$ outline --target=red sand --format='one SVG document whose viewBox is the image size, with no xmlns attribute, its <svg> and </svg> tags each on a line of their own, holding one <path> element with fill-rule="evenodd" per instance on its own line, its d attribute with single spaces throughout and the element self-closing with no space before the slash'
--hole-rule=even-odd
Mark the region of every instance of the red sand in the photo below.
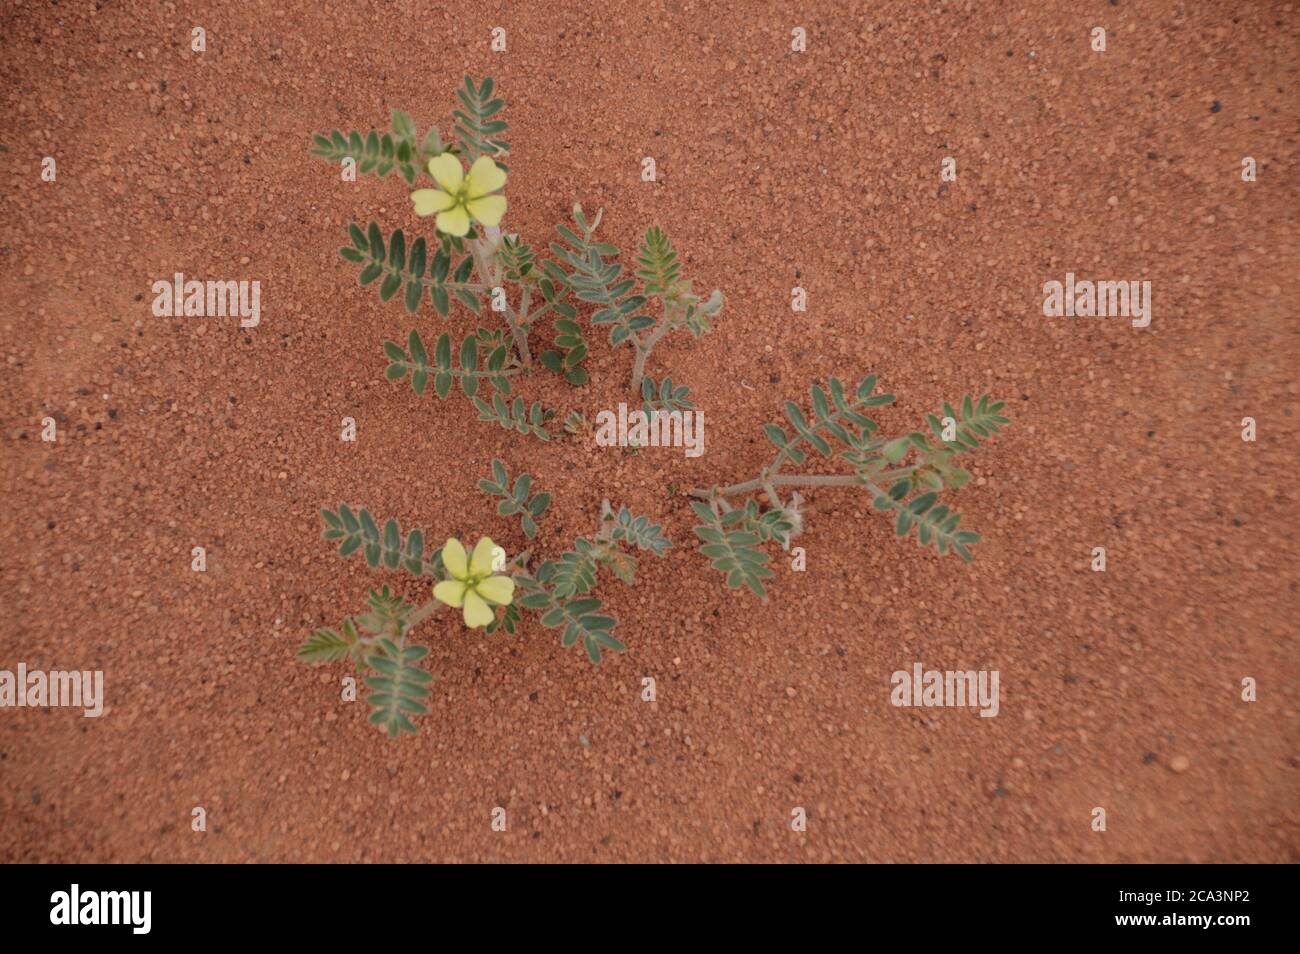
<svg viewBox="0 0 1300 954">
<path fill-rule="evenodd" d="M 133 2 L 11 5 L 0 16 L 4 371 L 0 667 L 103 669 L 109 710 L 97 720 L 66 709 L 0 709 L 0 860 L 1264 861 L 1297 860 L 1296 537 L 1296 22 L 1294 3 L 841 3 L 642 3 L 469 5 L 465 14 L 421 3 L 222 2 L 202 10 Z M 462 399 L 440 403 L 383 381 L 383 338 L 475 327 L 463 308 L 445 320 L 382 303 L 335 254 L 349 220 L 416 227 L 399 180 L 347 182 L 305 150 L 315 129 L 379 125 L 396 106 L 443 127 L 462 73 L 497 77 L 512 130 L 509 228 L 541 246 L 575 201 L 606 210 L 606 234 L 629 254 L 649 223 L 666 226 L 698 286 L 724 288 L 729 304 L 707 339 L 669 338 L 650 365 L 689 385 L 708 418 L 707 453 L 620 453 L 573 440 L 546 446 L 477 421 Z M 310 669 L 293 658 L 307 632 L 361 609 L 367 588 L 385 581 L 422 600 L 427 586 L 340 561 L 319 538 L 318 508 L 345 500 L 440 535 L 489 533 L 513 551 L 525 540 L 474 485 L 496 456 L 555 496 L 534 549 L 552 557 L 593 526 L 603 495 L 661 521 L 677 547 L 630 588 L 604 583 L 630 652 L 595 668 L 530 618 L 520 637 L 482 637 L 442 614 L 425 625 L 435 702 L 418 735 L 390 743 L 338 696 L 344 665 Z M 1007 400 L 1014 425 L 972 457 L 977 480 L 952 498 L 985 540 L 971 566 L 897 540 L 864 496 L 840 488 L 811 492 L 803 575 L 778 555 L 770 602 L 726 590 L 695 547 L 683 487 L 751 478 L 769 453 L 760 428 L 815 379 L 873 373 L 901 400 L 880 422 L 907 430 L 943 400 L 988 391 Z M 262 323 L 152 317 L 150 285 L 175 273 L 263 282 Z M 1041 285 L 1066 273 L 1153 282 L 1154 322 L 1043 318 Z M 888 675 L 918 662 L 935 669 L 998 669 L 1001 713 L 891 707 Z M 631 356 L 592 330 L 591 385 L 575 391 L 546 374 L 526 382 L 528 398 L 589 415 L 626 399 Z M 794 284 L 809 289 L 809 312 L 790 314 Z M 358 444 L 337 440 L 343 416 L 358 420 Z M 208 572 L 190 572 L 191 547 L 208 547 Z M 658 679 L 658 703 L 639 701 L 642 676 Z M 939 161 L 957 157 L 958 181 L 940 184 Z M 189 52 L 191 26 L 207 29 L 207 52 Z M 40 442 L 42 417 L 59 421 L 58 443 Z M 508 29 L 508 53 L 488 51 L 496 25 Z M 1107 547 L 1108 571 L 1088 570 L 1092 547 Z M 790 53 L 790 28 L 803 25 L 809 50 Z M 1257 158 L 1258 182 L 1240 180 L 1241 157 Z M 1088 46 L 1094 25 L 1109 30 L 1105 54 Z M 645 155 L 657 159 L 658 182 L 639 181 Z M 1240 440 L 1242 417 L 1258 420 L 1258 442 Z M 1240 701 L 1245 676 L 1259 680 L 1258 702 Z M 45 155 L 58 158 L 57 182 L 40 181 Z M 508 809 L 508 830 L 490 830 L 493 807 Z M 805 834 L 788 826 L 795 806 L 808 810 Z M 208 831 L 191 831 L 193 807 L 206 808 Z M 1090 830 L 1093 807 L 1107 809 L 1107 831 Z"/>
</svg>

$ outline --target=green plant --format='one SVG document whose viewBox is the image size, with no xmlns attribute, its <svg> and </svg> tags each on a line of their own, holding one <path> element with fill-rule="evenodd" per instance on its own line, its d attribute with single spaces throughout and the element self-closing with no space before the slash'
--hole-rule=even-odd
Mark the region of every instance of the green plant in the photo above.
<svg viewBox="0 0 1300 954">
<path fill-rule="evenodd" d="M 419 170 L 433 157 L 445 150 L 436 128 L 431 128 L 422 140 L 419 136 L 414 121 L 407 113 L 394 109 L 390 131 L 371 130 L 365 134 L 355 130 L 345 134 L 337 129 L 314 135 L 312 153 L 331 162 L 356 161 L 359 173 L 372 173 L 382 178 L 397 170 L 409 184 L 414 184 Z"/>
<path fill-rule="evenodd" d="M 528 539 L 534 539 L 539 531 L 535 521 L 550 505 L 551 495 L 542 491 L 529 498 L 533 478 L 526 473 L 519 476 L 511 487 L 507 470 L 502 460 L 494 459 L 492 463 L 492 479 L 479 480 L 478 486 L 486 493 L 503 498 L 498 505 L 498 513 L 503 516 L 520 515 L 521 528 Z"/>
<path fill-rule="evenodd" d="M 623 265 L 611 260 L 619 255 L 618 247 L 594 240 L 604 210 L 589 221 L 580 206 L 575 206 L 574 215 L 577 231 L 560 224 L 557 228 L 564 243 L 553 243 L 551 249 L 559 264 L 547 263 L 547 273 L 568 286 L 579 300 L 601 306 L 591 319 L 594 325 L 611 325 L 610 341 L 613 346 L 629 343 L 635 354 L 631 380 L 632 389 L 641 391 L 648 355 L 670 330 L 685 328 L 698 338 L 710 330 L 709 317 L 718 315 L 724 302 L 721 292 L 715 289 L 705 302 L 692 293 L 692 283 L 682 278 L 677 254 L 664 231 L 652 226 L 641 245 L 636 275 L 641 281 L 641 291 L 633 293 L 637 283 L 633 278 L 623 276 Z M 658 319 L 641 311 L 652 296 L 660 301 L 661 313 Z"/>
<path fill-rule="evenodd" d="M 430 351 L 419 331 L 412 328 L 404 343 L 384 341 L 389 381 L 408 380 L 419 397 L 433 384 L 433 395 L 445 401 L 457 383 L 479 412 L 479 418 L 546 441 L 553 436 L 546 425 L 556 412 L 513 397 L 511 383 L 540 366 L 579 388 L 590 380 L 584 363 L 590 351 L 573 299 L 599 306 L 590 319 L 593 325 L 611 325 L 611 344 L 629 343 L 635 353 L 631 387 L 643 391 L 645 364 L 652 349 L 670 331 L 683 327 L 699 337 L 723 305 L 720 291 L 703 301 L 694 295 L 665 232 L 654 226 L 647 232 L 637 262 L 642 291 L 632 294 L 636 279 L 624 276 L 616 247 L 594 240 L 601 212 L 589 220 L 579 204 L 572 209 L 576 227 L 557 225 L 561 241 L 550 245 L 553 258 L 542 257 L 517 235 L 502 233 L 499 223 L 506 210 L 506 123 L 492 77 L 478 83 L 466 75 L 453 114 L 452 139 L 445 143 L 435 126 L 421 136 L 410 114 L 394 110 L 390 130 L 315 133 L 311 153 L 335 164 L 354 160 L 358 171 L 384 177 L 396 171 L 412 187 L 426 174 L 434 184 L 411 193 L 416 215 L 438 215 L 434 234 L 411 236 L 403 227 L 387 232 L 377 222 L 351 223 L 340 256 L 358 266 L 361 286 L 376 285 L 381 301 L 399 298 L 412 315 L 427 301 L 444 318 L 457 303 L 479 316 L 499 315 L 503 331 L 481 329 L 456 345 L 444 332 Z M 545 319 L 552 319 L 554 335 L 534 360 L 532 339 Z M 639 310 L 653 297 L 662 305 L 658 319 Z M 467 175 L 461 159 L 473 163 Z"/>
<path fill-rule="evenodd" d="M 430 235 L 351 223 L 341 257 L 359 267 L 361 285 L 376 285 L 382 302 L 399 296 L 409 314 L 418 314 L 426 301 L 445 319 L 455 306 L 500 322 L 465 335 L 406 333 L 404 341 L 383 341 L 387 379 L 446 401 L 456 390 L 474 405 L 480 420 L 544 441 L 592 431 L 580 409 L 563 413 L 560 433 L 549 430 L 558 412 L 517 393 L 538 370 L 556 374 L 574 389 L 588 384 L 590 347 L 578 309 L 590 306 L 589 324 L 608 328 L 610 346 L 633 352 L 630 386 L 641 402 L 640 438 L 626 437 L 626 455 L 647 447 L 645 424 L 697 412 L 687 385 L 646 373 L 650 354 L 673 330 L 703 336 L 724 305 L 721 291 L 698 297 L 666 232 L 655 225 L 644 234 L 631 275 L 618 260 L 620 249 L 595 237 L 604 212 L 589 216 L 575 203 L 572 225 L 561 223 L 546 256 L 499 226 L 507 210 L 506 125 L 493 80 L 464 77 L 446 144 L 435 127 L 421 135 L 410 115 L 395 110 L 390 129 L 316 134 L 312 152 L 331 162 L 354 161 L 359 172 L 385 177 L 396 171 L 410 187 L 426 174 L 434 184 L 410 194 L 416 216 L 437 216 Z M 372 569 L 404 572 L 431 596 L 417 605 L 386 587 L 370 591 L 366 610 L 310 634 L 297 653 L 303 661 L 326 664 L 349 661 L 364 675 L 372 721 L 392 735 L 414 731 L 412 716 L 426 714 L 431 677 L 419 664 L 429 650 L 412 642 L 415 630 L 446 605 L 461 610 L 464 625 L 491 633 L 522 634 L 525 610 L 535 612 L 542 626 L 558 630 L 562 646 L 581 645 L 592 663 L 626 648 L 598 592 L 603 570 L 630 586 L 645 555 L 663 557 L 671 545 L 659 525 L 605 500 L 594 532 L 537 565 L 527 549 L 506 560 L 504 550 L 484 536 L 470 555 L 456 538 L 429 550 L 423 530 L 402 531 L 395 519 L 379 524 L 365 508 L 323 510 L 324 535 L 345 559 L 359 553 Z M 972 476 L 954 461 L 1008 424 L 1002 404 L 970 397 L 927 417 L 928 429 L 886 439 L 866 412 L 893 403 L 892 395 L 876 395 L 874 374 L 850 393 L 837 378 L 811 388 L 808 411 L 787 400 L 784 421 L 763 425 L 777 455 L 753 480 L 690 491 L 702 552 L 732 588 L 746 587 L 762 597 L 773 573 L 762 545 L 775 542 L 787 549 L 804 527 L 802 488 L 856 486 L 870 492 L 875 508 L 891 513 L 898 536 L 915 533 L 920 544 L 969 559 L 977 537 L 939 496 L 966 483 Z M 479 487 L 497 500 L 497 515 L 518 518 L 523 537 L 533 542 L 552 500 L 526 472 L 511 479 L 504 462 L 496 458 Z M 789 473 L 815 455 L 840 459 L 839 473 Z M 533 356 L 547 318 L 553 332 Z"/>
<path fill-rule="evenodd" d="M 340 248 L 341 257 L 359 266 L 362 286 L 376 284 L 383 302 L 399 296 L 409 314 L 417 313 L 426 300 L 439 316 L 447 316 L 456 302 L 478 315 L 499 314 L 506 335 L 483 329 L 461 341 L 453 361 L 451 337 L 440 335 L 431 355 L 419 330 L 410 330 L 405 345 L 384 341 L 388 380 L 408 378 L 416 395 L 423 395 L 431 381 L 435 397 L 447 399 L 455 382 L 478 409 L 481 418 L 546 440 L 550 436 L 544 424 L 555 412 L 503 400 L 512 394 L 510 381 L 535 367 L 530 338 L 545 317 L 560 320 L 555 348 L 543 352 L 542 366 L 558 372 L 574 387 L 586 383 L 587 374 L 581 363 L 587 352 L 565 284 L 547 276 L 531 247 L 513 235 L 503 235 L 497 224 L 507 205 L 502 195 L 497 205 L 478 211 L 474 197 L 441 191 L 461 182 L 470 190 L 476 174 L 487 179 L 494 199 L 506 182 L 504 159 L 510 148 L 501 136 L 507 128 L 491 77 L 477 83 L 466 75 L 453 116 L 453 139 L 445 144 L 435 126 L 421 138 L 410 115 L 394 110 L 391 131 L 321 133 L 314 135 L 312 153 L 331 162 L 356 161 L 358 171 L 384 176 L 396 170 L 410 186 L 426 174 L 436 186 L 413 192 L 417 216 L 454 200 L 467 202 L 470 210 L 463 233 L 440 214 L 436 232 L 411 238 L 403 227 L 386 233 L 377 222 L 348 226 L 349 244 Z M 466 178 L 459 163 L 462 157 L 475 163 Z"/>
<path fill-rule="evenodd" d="M 880 427 L 862 412 L 894 402 L 893 394 L 874 395 L 877 378 L 873 374 L 863 379 L 851 396 L 839 380 L 831 377 L 826 388 L 811 386 L 811 416 L 790 400 L 784 405 L 788 427 L 771 421 L 763 429 L 778 453 L 755 479 L 726 486 L 695 489 L 692 507 L 702 522 L 693 529 L 702 542 L 701 551 L 734 589 L 744 585 L 759 596 L 766 595 L 763 580 L 773 575 L 760 544 L 776 540 L 786 549 L 803 528 L 802 496 L 795 490 L 788 501 L 781 497 L 782 488 L 856 486 L 871 492 L 874 508 L 894 514 L 895 532 L 900 538 L 914 531 L 921 546 L 933 545 L 941 555 L 950 550 L 969 562 L 979 534 L 960 527 L 961 516 L 940 501 L 941 491 L 962 487 L 972 476 L 953 461 L 1008 424 L 1001 402 L 967 396 L 958 411 L 945 402 L 942 419 L 932 414 L 926 418 L 934 439 L 917 430 L 890 440 L 876 436 Z M 841 446 L 838 456 L 852 467 L 851 474 L 782 474 L 783 465 L 802 466 L 810 453 L 833 456 L 833 442 Z M 761 492 L 769 504 L 762 508 L 754 496 Z"/>
<path fill-rule="evenodd" d="M 428 713 L 423 701 L 430 694 L 427 685 L 432 679 L 427 672 L 414 665 L 428 653 L 427 648 L 406 643 L 407 633 L 428 614 L 416 610 L 401 597 L 392 594 L 386 585 L 381 591 L 370 590 L 368 611 L 345 619 L 338 629 L 322 628 L 313 632 L 298 650 L 299 659 L 314 663 L 327 663 L 349 658 L 363 676 L 369 692 L 367 700 L 371 708 L 370 721 L 386 730 L 389 737 L 416 730 L 409 716 Z"/>
<path fill-rule="evenodd" d="M 617 619 L 601 612 L 603 602 L 593 594 L 600 566 L 608 567 L 624 584 L 634 584 L 637 560 L 629 548 L 645 550 L 662 557 L 672 545 L 662 534 L 662 528 L 642 516 L 635 516 L 624 506 L 615 512 L 608 501 L 603 501 L 599 529 L 592 539 L 577 538 L 573 548 L 554 560 L 542 563 L 536 574 L 518 573 L 514 577 L 523 594 L 518 601 L 521 606 L 540 611 L 542 625 L 561 629 L 563 646 L 581 644 L 594 664 L 601 662 L 602 650 L 625 651 L 625 645 L 611 634 Z"/>
<path fill-rule="evenodd" d="M 612 635 L 618 620 L 602 610 L 602 601 L 595 594 L 600 568 L 605 567 L 626 584 L 635 583 L 636 549 L 662 557 L 671 546 L 660 526 L 622 506 L 616 510 L 604 500 L 597 532 L 590 538 L 578 538 L 571 549 L 529 571 L 531 553 L 526 549 L 507 561 L 502 549 L 491 570 L 510 577 L 516 595 L 495 597 L 485 634 L 519 632 L 523 609 L 537 611 L 542 626 L 560 629 L 564 647 L 580 643 L 593 663 L 601 662 L 603 651 L 625 651 L 624 643 Z M 330 663 L 349 659 L 365 678 L 372 721 L 393 736 L 416 729 L 409 716 L 425 714 L 430 676 L 416 665 L 429 651 L 409 641 L 415 628 L 448 604 L 444 596 L 434 596 L 416 607 L 387 588 L 370 592 L 367 612 L 345 618 L 337 628 L 318 628 L 300 646 L 297 657 L 308 663 Z M 450 540 L 440 548 L 427 552 L 424 531 L 417 529 L 404 534 L 393 518 L 380 525 L 367 509 L 343 505 L 336 510 L 322 509 L 324 539 L 338 543 L 339 556 L 347 558 L 360 553 L 371 568 L 402 572 L 433 585 L 432 590 L 450 582 L 479 579 L 442 554 L 457 551 L 462 562 L 466 558 L 460 544 Z M 523 530 L 530 539 L 538 532 L 533 520 L 548 508 L 550 497 L 542 492 L 529 497 L 532 477 L 522 474 L 507 491 L 508 475 L 501 461 L 493 461 L 493 480 L 480 481 L 485 492 L 505 497 L 498 511 L 504 515 L 522 514 Z M 499 549 L 486 537 L 478 544 L 491 554 Z"/>
</svg>

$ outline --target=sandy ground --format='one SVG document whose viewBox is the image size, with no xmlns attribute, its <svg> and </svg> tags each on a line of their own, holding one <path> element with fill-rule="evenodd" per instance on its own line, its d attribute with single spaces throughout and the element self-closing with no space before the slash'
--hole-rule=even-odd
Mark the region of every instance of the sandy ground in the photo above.
<svg viewBox="0 0 1300 954">
<path fill-rule="evenodd" d="M 8 861 L 1295 861 L 1298 853 L 1296 589 L 1297 15 L 1292 2 L 724 3 L 468 4 L 464 13 L 416 2 L 9 3 L 0 8 L 3 515 L 0 519 L 0 668 L 103 669 L 109 708 L 98 720 L 64 708 L 0 710 L 0 859 Z M 545 445 L 477 421 L 462 399 L 440 403 L 383 381 L 382 339 L 477 325 L 463 308 L 444 320 L 382 302 L 336 254 L 349 220 L 417 228 L 397 179 L 346 181 L 305 151 L 312 130 L 384 124 L 392 106 L 443 127 L 462 73 L 497 77 L 513 142 L 507 228 L 541 245 L 574 202 L 606 209 L 607 237 L 629 251 L 650 223 L 666 226 L 699 285 L 724 288 L 729 306 L 707 339 L 669 338 L 650 365 L 690 385 L 707 418 L 706 454 L 654 449 L 631 455 L 573 440 Z M 293 658 L 305 633 L 361 609 L 368 587 L 389 581 L 414 601 L 428 589 L 338 558 L 319 537 L 318 508 L 347 500 L 441 536 L 490 534 L 513 551 L 526 541 L 474 485 L 496 456 L 555 495 L 534 549 L 552 557 L 593 526 L 602 495 L 661 521 L 677 547 L 630 588 L 603 584 L 630 651 L 596 668 L 532 620 L 518 637 L 469 633 L 447 613 L 425 624 L 435 701 L 419 735 L 390 743 L 338 696 L 345 665 L 311 669 Z M 779 558 L 769 601 L 724 589 L 695 546 L 683 487 L 751 478 L 770 452 L 760 428 L 814 379 L 873 373 L 901 400 L 878 420 L 908 430 L 945 399 L 987 391 L 1006 400 L 1015 425 L 971 458 L 978 479 L 952 499 L 986 540 L 970 566 L 898 540 L 864 497 L 844 488 L 811 492 L 804 574 Z M 151 283 L 174 274 L 263 282 L 262 324 L 152 316 Z M 1041 285 L 1066 274 L 1153 282 L 1153 323 L 1043 317 Z M 914 665 L 1000 671 L 1000 714 L 890 706 L 890 673 Z M 545 375 L 526 382 L 528 397 L 593 415 L 626 399 L 631 355 L 593 331 L 592 383 L 576 391 Z M 791 314 L 793 285 L 808 289 L 808 312 Z M 507 28 L 507 53 L 489 51 L 492 26 Z M 343 416 L 359 422 L 355 445 L 338 440 Z M 207 547 L 208 571 L 190 571 L 191 547 Z M 942 157 L 957 158 L 958 180 L 940 183 Z M 640 181 L 642 157 L 656 158 L 658 182 Z M 194 25 L 207 30 L 207 52 L 189 50 Z M 794 26 L 807 29 L 807 52 L 789 50 Z M 1095 546 L 1107 548 L 1107 572 L 1089 570 Z M 58 442 L 40 440 L 45 416 L 59 422 Z M 644 676 L 657 679 L 657 702 L 640 701 Z M 41 181 L 43 156 L 57 158 L 57 181 Z M 1241 181 L 1244 156 L 1257 159 L 1258 181 Z M 1108 29 L 1104 54 L 1088 44 L 1096 25 Z M 190 830 L 194 807 L 206 809 L 207 832 Z"/>
</svg>

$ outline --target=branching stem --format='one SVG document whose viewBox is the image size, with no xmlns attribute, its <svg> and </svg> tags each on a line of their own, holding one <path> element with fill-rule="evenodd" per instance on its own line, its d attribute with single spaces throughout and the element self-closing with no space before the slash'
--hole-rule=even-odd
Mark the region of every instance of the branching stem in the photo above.
<svg viewBox="0 0 1300 954">
<path fill-rule="evenodd" d="M 634 392 L 639 392 L 644 375 L 646 363 L 649 355 L 652 350 L 671 328 L 666 316 L 652 329 L 643 342 L 635 337 L 631 338 L 636 351 L 636 355 L 633 368 L 631 385 Z"/>
<path fill-rule="evenodd" d="M 500 234 L 498 229 L 490 229 L 470 243 L 470 250 L 475 263 L 475 269 L 489 294 L 493 294 L 496 288 L 501 287 L 503 278 L 501 266 L 496 255 Z M 523 365 L 530 366 L 532 361 L 527 332 L 523 326 L 526 319 L 529 297 L 528 290 L 525 286 L 521 301 L 521 314 L 517 314 L 506 299 L 504 316 Z"/>
<path fill-rule="evenodd" d="M 768 470 L 765 476 L 720 488 L 697 488 L 690 491 L 691 495 L 707 501 L 717 501 L 725 505 L 727 497 L 752 493 L 763 489 L 771 498 L 777 486 L 794 487 L 858 486 L 867 488 L 879 497 L 883 493 L 876 484 L 866 481 L 855 475 L 777 475 Z M 774 501 L 775 505 L 780 506 L 779 502 Z"/>
</svg>

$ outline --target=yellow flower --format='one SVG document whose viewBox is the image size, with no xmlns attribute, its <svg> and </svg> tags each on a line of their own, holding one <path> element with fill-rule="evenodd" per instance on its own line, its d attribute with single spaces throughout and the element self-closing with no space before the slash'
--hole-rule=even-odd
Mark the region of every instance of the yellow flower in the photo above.
<svg viewBox="0 0 1300 954">
<path fill-rule="evenodd" d="M 484 537 L 475 546 L 472 557 L 467 561 L 465 549 L 459 541 L 453 538 L 448 539 L 442 550 L 442 560 L 452 579 L 440 582 L 434 588 L 433 594 L 436 599 L 455 608 L 463 607 L 465 625 L 471 628 L 486 626 L 495 618 L 495 612 L 489 604 L 507 605 L 512 602 L 515 584 L 509 575 L 493 575 L 493 551 L 497 548 L 490 538 Z"/>
<path fill-rule="evenodd" d="M 492 227 L 499 225 L 508 204 L 504 195 L 493 194 L 504 187 L 508 175 L 490 158 L 482 155 L 474 162 L 467 177 L 458 158 L 449 152 L 429 159 L 428 170 L 440 188 L 415 190 L 411 195 L 416 214 L 420 217 L 438 213 L 436 224 L 439 231 L 458 237 L 467 235 L 471 218 L 485 226 Z"/>
</svg>

